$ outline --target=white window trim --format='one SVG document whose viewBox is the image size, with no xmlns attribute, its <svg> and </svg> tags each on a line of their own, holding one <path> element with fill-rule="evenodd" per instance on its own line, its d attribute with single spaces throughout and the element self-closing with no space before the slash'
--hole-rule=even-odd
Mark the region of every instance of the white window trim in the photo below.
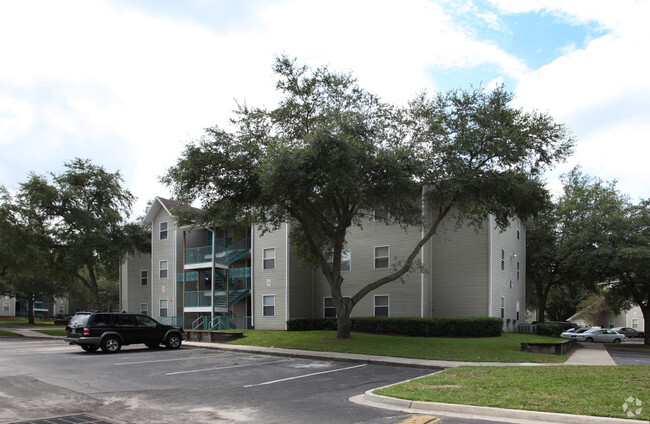
<svg viewBox="0 0 650 424">
<path fill-rule="evenodd" d="M 374 295 L 373 300 L 373 314 L 376 318 L 377 314 L 377 307 L 386 308 L 387 308 L 387 317 L 390 317 L 390 295 L 386 294 L 382 294 L 384 295 Z M 385 297 L 389 300 L 387 305 L 377 305 L 377 297 Z"/>
<path fill-rule="evenodd" d="M 385 269 L 389 269 L 391 265 L 390 254 L 390 245 L 383 245 L 379 246 L 373 246 L 373 269 L 379 269 L 383 270 Z M 384 248 L 382 247 L 386 247 L 388 248 L 388 252 L 387 256 L 385 256 L 377 257 L 377 253 L 376 249 L 379 248 Z M 381 259 L 385 258 L 389 261 L 386 267 L 377 268 L 377 259 L 379 258 Z"/>
<path fill-rule="evenodd" d="M 143 286 L 147 286 L 149 281 L 149 275 L 148 270 L 145 269 L 140 271 L 140 285 Z M 142 283 L 143 279 L 143 272 L 144 274 L 144 278 L 145 282 L 144 284 Z"/>
<path fill-rule="evenodd" d="M 337 316 L 336 310 L 333 301 L 333 297 L 329 296 L 323 298 L 323 318 L 336 318 Z M 333 309 L 334 311 L 334 317 L 326 317 L 325 310 L 326 309 Z M 332 306 L 330 307 L 326 307 L 325 302 L 326 304 L 326 299 L 332 299 Z M 348 300 L 351 298 L 348 296 L 343 296 L 344 300 Z"/>
<path fill-rule="evenodd" d="M 161 313 L 162 309 L 165 309 L 166 313 L 164 316 L 165 317 L 169 316 L 169 303 L 168 299 L 160 299 L 159 302 L 159 316 L 163 317 L 163 315 Z M 164 301 L 165 303 L 165 308 L 162 307 L 163 303 Z"/>
<path fill-rule="evenodd" d="M 501 298 L 500 309 L 500 317 L 503 319 L 505 319 L 505 297 L 502 296 Z"/>
<path fill-rule="evenodd" d="M 501 270 L 504 271 L 505 271 L 505 250 L 503 249 L 501 249 Z"/>
<path fill-rule="evenodd" d="M 169 274 L 169 265 L 167 260 L 162 260 L 160 261 L 159 262 L 159 277 L 160 279 L 164 279 L 168 278 Z M 161 274 L 163 270 L 167 273 L 166 274 L 164 278 Z M 162 268 L 162 264 L 165 263 L 165 268 Z"/>
<path fill-rule="evenodd" d="M 277 265 L 276 248 L 272 247 L 273 248 L 264 248 L 262 252 L 262 269 L 265 270 L 275 270 Z M 266 261 L 272 259 L 273 261 L 273 266 L 269 268 L 266 268 L 265 265 Z M 267 258 L 265 254 L 266 254 L 267 251 L 272 251 L 273 253 L 273 257 L 271 258 Z"/>
<path fill-rule="evenodd" d="M 169 227 L 167 220 L 159 223 L 159 240 L 168 240 L 169 238 L 169 233 L 168 235 Z M 162 227 L 164 223 L 165 224 L 165 228 L 163 231 Z M 162 235 L 164 231 L 165 236 L 166 237 L 162 238 Z"/>
<path fill-rule="evenodd" d="M 348 272 L 352 270 L 351 267 L 351 250 L 349 249 L 345 249 L 341 251 L 341 272 Z M 333 254 L 331 253 L 330 252 L 328 260 L 328 264 L 330 268 L 330 271 L 333 267 Z M 345 269 L 343 264 L 345 263 L 343 256 L 345 252 L 349 252 L 347 254 L 348 258 L 347 261 L 349 265 L 348 264 L 348 269 Z"/>
<path fill-rule="evenodd" d="M 275 312 L 276 307 L 275 296 L 274 294 L 272 295 L 263 295 L 262 298 L 262 316 L 265 317 L 274 317 L 276 316 Z M 272 306 L 273 308 L 273 314 L 271 315 L 266 315 L 265 312 L 265 308 Z M 273 300 L 273 305 L 266 305 L 265 303 L 265 299 L 268 298 L 272 298 Z"/>
<path fill-rule="evenodd" d="M 149 311 L 148 310 L 148 304 L 146 303 L 141 303 L 140 306 L 140 313 L 146 315 L 148 315 Z"/>
</svg>

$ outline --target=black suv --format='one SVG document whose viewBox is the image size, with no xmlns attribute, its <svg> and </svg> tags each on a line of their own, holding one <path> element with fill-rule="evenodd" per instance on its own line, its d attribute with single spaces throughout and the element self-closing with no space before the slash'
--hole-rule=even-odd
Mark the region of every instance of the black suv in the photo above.
<svg viewBox="0 0 650 424">
<path fill-rule="evenodd" d="M 123 345 L 144 343 L 148 348 L 157 348 L 162 342 L 167 348 L 174 349 L 179 348 L 183 339 L 183 329 L 179 327 L 164 325 L 145 315 L 121 312 L 77 312 L 72 318 L 66 327 L 64 341 L 78 345 L 83 349 L 89 352 L 93 352 L 100 348 L 105 352 L 110 353 L 118 352 Z"/>
</svg>

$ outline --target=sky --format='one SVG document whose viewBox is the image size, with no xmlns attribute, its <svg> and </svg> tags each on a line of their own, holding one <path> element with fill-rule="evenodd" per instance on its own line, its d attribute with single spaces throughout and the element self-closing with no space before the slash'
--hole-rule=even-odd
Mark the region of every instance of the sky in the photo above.
<svg viewBox="0 0 650 424">
<path fill-rule="evenodd" d="M 393 103 L 403 104 L 425 89 L 430 93 L 460 88 L 493 87 L 499 83 L 515 94 L 515 105 L 525 110 L 545 112 L 568 127 L 577 142 L 573 157 L 547 174 L 549 188 L 556 194 L 561 186 L 557 178 L 579 164 L 584 172 L 606 181 L 618 180 L 617 187 L 634 201 L 650 197 L 650 72 L 650 1 L 615 0 L 205 0 L 65 0 L 0 0 L 0 184 L 13 191 L 33 173 L 40 175 L 63 172 L 65 163 L 77 158 L 87 159 L 111 172 L 119 171 L 126 187 L 137 197 L 132 217 L 144 215 L 147 202 L 156 196 L 171 197 L 171 191 L 158 180 L 175 163 L 186 145 L 214 125 L 227 126 L 237 102 L 272 108 L 278 99 L 272 67 L 275 56 L 286 55 L 314 68 L 325 65 L 336 72 L 351 72 L 362 87 Z"/>
</svg>

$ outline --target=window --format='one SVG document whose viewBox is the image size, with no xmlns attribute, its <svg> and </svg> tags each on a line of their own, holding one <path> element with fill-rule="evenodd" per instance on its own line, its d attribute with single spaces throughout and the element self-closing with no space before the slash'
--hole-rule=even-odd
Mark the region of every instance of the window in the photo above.
<svg viewBox="0 0 650 424">
<path fill-rule="evenodd" d="M 505 298 L 503 297 L 501 297 L 501 301 L 500 316 L 501 318 L 505 318 Z"/>
<path fill-rule="evenodd" d="M 264 295 L 263 298 L 263 316 L 275 316 L 275 295 Z"/>
<path fill-rule="evenodd" d="M 159 239 L 162 240 L 166 240 L 168 237 L 168 223 L 166 222 L 161 222 L 159 225 Z"/>
<path fill-rule="evenodd" d="M 520 321 L 520 304 L 518 300 L 516 303 L 516 320 L 519 321 Z"/>
<path fill-rule="evenodd" d="M 326 318 L 336 318 L 337 316 L 335 306 L 332 297 L 326 297 L 324 298 L 323 309 L 323 317 Z M 351 297 L 348 296 L 344 297 L 345 302 L 346 301 L 350 299 L 350 298 Z"/>
<path fill-rule="evenodd" d="M 520 240 L 520 221 L 517 221 L 516 228 L 516 236 L 517 240 Z"/>
<path fill-rule="evenodd" d="M 324 302 L 323 317 L 326 318 L 336 318 L 336 312 L 335 307 L 333 302 L 333 298 L 329 297 L 325 297 L 327 298 L 324 298 Z"/>
<path fill-rule="evenodd" d="M 64 309 L 63 305 L 60 305 L 59 308 L 59 314 L 63 314 L 64 313 Z"/>
<path fill-rule="evenodd" d="M 516 276 L 517 280 L 520 280 L 520 262 L 517 262 L 516 269 Z"/>
<path fill-rule="evenodd" d="M 390 264 L 389 255 L 390 257 L 390 251 L 389 246 L 374 247 L 374 268 L 376 269 L 389 268 Z"/>
<path fill-rule="evenodd" d="M 3 310 L 5 311 L 9 311 L 10 309 L 10 302 L 8 301 L 3 301 Z"/>
<path fill-rule="evenodd" d="M 374 317 L 389 317 L 389 295 L 375 295 L 374 298 Z"/>
<path fill-rule="evenodd" d="M 141 281 L 140 281 L 142 286 L 146 286 L 148 283 L 148 274 L 147 270 L 142 270 L 141 273 Z"/>
<path fill-rule="evenodd" d="M 160 301 L 160 305 L 159 312 L 160 310 L 159 316 L 162 317 L 167 317 L 168 309 L 168 303 L 167 299 L 161 299 Z"/>
<path fill-rule="evenodd" d="M 115 320 L 115 325 L 120 326 L 133 326 L 134 324 L 133 319 L 133 315 L 129 314 L 124 314 L 120 315 L 116 315 Z"/>
<path fill-rule="evenodd" d="M 275 269 L 275 248 L 269 248 L 263 250 L 263 269 Z"/>
<path fill-rule="evenodd" d="M 162 278 L 167 278 L 168 272 L 168 262 L 166 261 L 160 261 L 159 268 L 159 278 L 164 279 Z"/>
<path fill-rule="evenodd" d="M 146 303 L 141 303 L 140 306 L 140 314 L 147 315 L 148 315 L 148 304 Z"/>
<path fill-rule="evenodd" d="M 350 271 L 351 269 L 351 251 L 349 250 L 344 250 L 342 251 L 341 252 L 341 271 Z M 330 253 L 330 258 L 328 263 L 330 268 L 331 270 L 333 266 L 333 260 Z"/>
<path fill-rule="evenodd" d="M 384 209 L 376 209 L 374 212 L 374 216 L 375 220 L 386 220 L 390 217 L 389 216 L 388 210 Z"/>
<path fill-rule="evenodd" d="M 637 318 L 633 318 L 632 321 L 632 328 L 636 330 L 640 329 L 639 328 L 639 320 Z"/>
<path fill-rule="evenodd" d="M 148 317 L 142 316 L 135 316 L 135 320 L 137 325 L 139 326 L 143 326 L 155 328 L 157 326 L 157 322 L 154 320 Z"/>
<path fill-rule="evenodd" d="M 505 270 L 505 252 L 502 248 L 501 251 L 501 270 Z"/>
</svg>

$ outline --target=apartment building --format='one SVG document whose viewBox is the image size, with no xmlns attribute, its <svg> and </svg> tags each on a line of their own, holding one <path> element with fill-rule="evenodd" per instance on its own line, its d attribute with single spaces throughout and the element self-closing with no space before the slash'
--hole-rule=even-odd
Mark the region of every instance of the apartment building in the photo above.
<svg viewBox="0 0 650 424">
<path fill-rule="evenodd" d="M 300 317 L 336 317 L 327 281 L 320 271 L 304 264 L 289 241 L 291 223 L 264 235 L 258 228 L 206 228 L 178 227 L 174 213 L 179 207 L 174 201 L 156 197 L 145 218 L 152 229 L 151 254 L 131 255 L 120 268 L 120 300 L 122 310 L 142 312 L 165 321 L 180 324 L 187 328 L 247 328 L 284 330 L 288 319 Z M 429 317 L 489 316 L 503 318 L 506 331 L 525 318 L 525 244 L 527 223 L 516 220 L 502 232 L 489 217 L 480 229 L 464 226 L 457 228 L 452 217 L 442 222 L 438 233 L 420 251 L 419 260 L 422 265 L 399 280 L 386 284 L 368 295 L 353 309 L 352 316 Z M 351 229 L 343 256 L 343 294 L 350 297 L 360 288 L 391 272 L 395 266 L 405 259 L 422 236 L 420 229 L 387 225 L 370 217 L 362 228 Z"/>
</svg>

